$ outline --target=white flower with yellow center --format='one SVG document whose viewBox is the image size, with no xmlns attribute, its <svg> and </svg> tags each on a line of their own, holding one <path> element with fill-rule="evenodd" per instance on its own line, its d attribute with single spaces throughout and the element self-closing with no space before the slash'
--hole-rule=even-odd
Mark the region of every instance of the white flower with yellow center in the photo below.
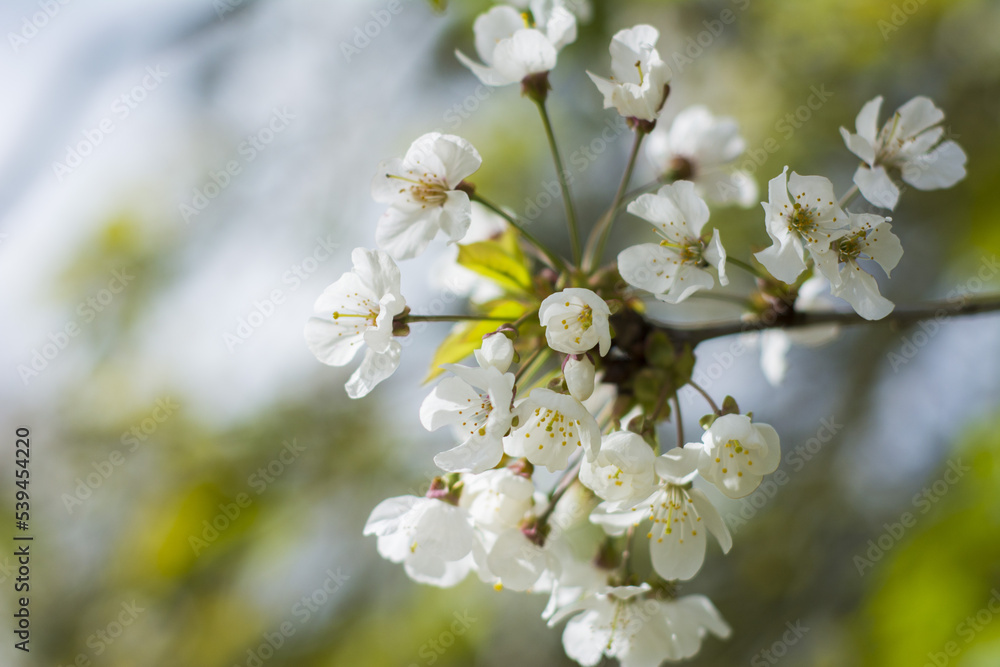
<svg viewBox="0 0 1000 667">
<path fill-rule="evenodd" d="M 611 342 L 609 320 L 610 310 L 605 301 L 591 290 L 579 288 L 568 288 L 544 298 L 539 309 L 539 319 L 545 330 L 547 343 L 553 350 L 567 354 L 583 354 L 598 345 L 600 355 L 604 356 L 608 352 Z"/>
<path fill-rule="evenodd" d="M 772 241 L 771 246 L 755 254 L 760 263 L 775 277 L 788 284 L 792 284 L 806 267 L 805 251 L 825 251 L 831 243 L 848 233 L 848 217 L 836 202 L 831 181 L 822 176 L 801 176 L 793 171 L 789 178 L 787 165 L 781 174 L 769 182 L 769 201 L 763 204 L 767 232 Z"/>
<path fill-rule="evenodd" d="M 474 568 L 472 553 L 476 539 L 468 511 L 441 499 L 411 496 L 402 496 L 385 500 L 374 508 L 364 528 L 364 535 L 376 535 L 378 553 L 391 562 L 402 563 L 407 574 L 415 581 L 443 587 L 455 586 Z"/>
<path fill-rule="evenodd" d="M 718 511 L 701 491 L 690 487 L 690 483 L 698 474 L 696 457 L 679 454 L 683 451 L 676 449 L 657 458 L 655 462 L 656 472 L 660 479 L 658 489 L 645 499 L 631 506 L 621 503 L 602 503 L 591 513 L 591 521 L 602 526 L 609 535 L 622 535 L 629 526 L 637 526 L 648 518 L 652 523 L 646 534 L 649 541 L 652 564 L 657 574 L 667 580 L 690 580 L 698 572 L 704 560 L 707 542 L 706 532 L 712 532 L 725 554 L 732 547 L 732 538 Z"/>
<path fill-rule="evenodd" d="M 654 468 L 655 456 L 651 447 L 640 435 L 627 431 L 618 431 L 604 436 L 600 450 L 593 460 L 583 460 L 578 478 L 582 484 L 593 491 L 604 501 L 632 506 L 650 495 L 656 487 L 656 476 Z"/>
<path fill-rule="evenodd" d="M 393 337 L 393 318 L 404 311 L 405 302 L 400 292 L 400 272 L 392 258 L 383 251 L 358 248 L 352 252 L 353 269 L 324 290 L 314 305 L 314 316 L 307 322 L 304 332 L 308 347 L 321 362 L 334 366 L 343 366 L 350 362 L 363 345 L 368 346 L 363 361 L 345 385 L 350 398 L 359 398 L 369 393 L 377 384 L 391 375 L 398 366 L 401 346 Z"/>
<path fill-rule="evenodd" d="M 376 230 L 376 243 L 398 260 L 413 258 L 424 250 L 430 242 L 442 230 L 452 243 L 461 240 L 471 225 L 471 202 L 467 193 L 455 189 L 463 180 L 478 170 L 482 162 L 480 155 L 470 143 L 460 137 L 433 132 L 422 136 L 413 143 L 403 158 L 397 158 L 381 163 L 372 184 L 372 196 L 378 202 L 390 205 L 379 220 Z"/>
<path fill-rule="evenodd" d="M 500 332 L 485 337 L 481 349 L 474 352 L 480 368 L 449 364 L 442 366 L 455 375 L 441 381 L 420 406 L 420 419 L 423 426 L 432 431 L 449 424 L 462 441 L 457 447 L 437 455 L 434 459 L 436 465 L 448 472 L 483 472 L 497 465 L 503 456 L 503 436 L 509 431 L 512 419 L 511 406 L 513 399 L 514 375 L 506 372 L 512 362 L 514 351 L 511 341 Z"/>
<path fill-rule="evenodd" d="M 945 131 L 941 124 L 945 115 L 930 99 L 920 96 L 913 98 L 897 110 L 879 132 L 877 125 L 878 117 L 883 98 L 879 96 L 865 104 L 856 119 L 857 134 L 852 134 L 844 128 L 840 130 L 848 149 L 864 161 L 854 174 L 854 182 L 868 202 L 884 208 L 893 209 L 898 202 L 900 191 L 893 178 L 899 178 L 919 190 L 931 190 L 951 187 L 966 176 L 965 164 L 968 159 L 961 147 L 953 140 L 941 141 Z"/>
<path fill-rule="evenodd" d="M 600 430 L 594 418 L 578 399 L 543 388 L 536 388 L 515 407 L 514 413 L 519 423 L 504 440 L 504 452 L 513 457 L 526 457 L 532 464 L 545 466 L 551 472 L 565 469 L 572 454 L 582 448 L 588 458 L 596 456 L 601 440 Z"/>
<path fill-rule="evenodd" d="M 898 263 L 903 253 L 900 241 L 892 231 L 888 219 L 872 214 L 850 214 L 850 232 L 833 243 L 826 252 L 814 252 L 817 268 L 833 285 L 831 293 L 848 301 L 858 314 L 869 320 L 878 320 L 888 315 L 894 308 L 894 304 L 881 295 L 874 277 L 859 266 L 858 259 L 869 259 L 879 264 L 888 276 Z"/>
<path fill-rule="evenodd" d="M 614 35 L 610 47 L 612 74 L 611 78 L 603 78 L 588 71 L 587 73 L 604 97 L 604 109 L 615 108 L 621 116 L 646 121 L 656 121 L 669 93 L 670 68 L 661 58 L 655 46 L 660 33 L 652 26 L 640 24 L 632 28 L 622 30 Z"/>
<path fill-rule="evenodd" d="M 572 13 L 563 6 L 539 7 L 540 13 L 533 16 L 508 5 L 499 5 L 478 16 L 473 25 L 476 50 L 483 64 L 476 63 L 459 50 L 455 53 L 460 62 L 471 70 L 487 86 L 503 86 L 519 82 L 530 76 L 547 72 L 555 67 L 559 49 L 576 39 L 576 20 Z"/>
<path fill-rule="evenodd" d="M 726 639 L 732 631 L 709 599 L 701 595 L 686 596 L 678 599 L 663 599 L 652 593 L 650 586 L 645 583 L 639 586 L 606 587 L 593 595 L 556 613 L 549 621 L 550 627 L 573 615 L 563 632 L 563 645 L 568 656 L 585 667 L 595 667 L 605 656 L 619 660 L 620 667 L 657 667 L 666 660 L 675 661 L 689 659 L 699 652 L 703 638 L 710 633 Z"/>
<path fill-rule="evenodd" d="M 627 211 L 651 223 L 661 239 L 659 243 L 646 243 L 627 248 L 618 255 L 618 268 L 623 279 L 632 286 L 649 291 L 660 300 L 670 303 L 679 303 L 698 290 L 711 289 L 715 283 L 715 277 L 705 269 L 710 266 L 718 270 L 720 285 L 727 285 L 726 266 L 726 252 L 721 242 L 718 230 L 714 229 L 710 239 L 701 233 L 709 217 L 708 205 L 696 193 L 694 184 L 688 181 L 679 181 L 671 185 L 665 185 L 655 194 L 644 194 L 629 204 Z"/>
<path fill-rule="evenodd" d="M 749 416 L 737 414 L 728 414 L 717 418 L 705 432 L 700 443 L 688 443 L 682 448 L 675 448 L 668 454 L 691 465 L 696 465 L 702 477 L 713 484 L 728 497 L 736 499 L 744 497 L 756 490 L 765 475 L 775 472 L 780 462 L 780 444 L 777 432 L 769 424 L 753 423 Z"/>
</svg>

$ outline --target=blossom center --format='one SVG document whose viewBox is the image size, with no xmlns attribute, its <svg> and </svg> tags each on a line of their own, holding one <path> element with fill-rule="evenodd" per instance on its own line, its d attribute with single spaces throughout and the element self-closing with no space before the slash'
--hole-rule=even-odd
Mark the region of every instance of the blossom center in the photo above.
<svg viewBox="0 0 1000 667">
<path fill-rule="evenodd" d="M 657 542 L 662 542 L 666 535 L 673 535 L 674 531 L 678 531 L 677 539 L 682 543 L 688 531 L 693 535 L 697 535 L 696 524 L 702 520 L 693 506 L 693 501 L 687 493 L 680 487 L 668 483 L 650 505 L 650 515 L 653 525 L 647 534 L 647 538 L 651 540 L 657 535 Z"/>
<path fill-rule="evenodd" d="M 477 435 L 481 437 L 486 435 L 486 424 L 493 410 L 493 406 L 488 394 L 478 393 L 479 400 L 478 405 L 471 398 L 467 400 L 469 404 L 465 409 L 459 411 L 458 413 L 463 419 L 461 426 L 465 428 L 469 428 L 470 435 Z M 465 414 L 469 410 L 473 410 L 469 415 Z"/>
<path fill-rule="evenodd" d="M 802 236 L 806 237 L 815 232 L 818 226 L 816 219 L 816 210 L 810 207 L 803 207 L 799 202 L 793 203 L 793 211 L 787 217 L 789 229 Z"/>
<path fill-rule="evenodd" d="M 441 206 L 447 201 L 448 184 L 433 174 L 426 173 L 420 178 L 412 178 L 391 174 L 386 174 L 387 178 L 392 178 L 412 184 L 410 188 L 410 195 L 413 201 L 420 203 L 425 207 L 428 205 L 433 206 Z M 404 192 L 405 188 L 399 191 Z"/>
</svg>

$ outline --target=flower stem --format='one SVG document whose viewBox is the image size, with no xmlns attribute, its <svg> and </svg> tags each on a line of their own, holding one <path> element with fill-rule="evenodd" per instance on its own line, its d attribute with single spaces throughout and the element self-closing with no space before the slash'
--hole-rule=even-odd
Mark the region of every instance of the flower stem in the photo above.
<svg viewBox="0 0 1000 667">
<path fill-rule="evenodd" d="M 731 264 L 744 270 L 756 277 L 766 280 L 771 279 L 764 272 L 750 264 L 741 260 L 731 257 L 727 257 L 726 260 L 727 264 Z"/>
<path fill-rule="evenodd" d="M 543 243 L 527 230 L 517 219 L 489 200 L 476 193 L 472 197 L 473 200 L 478 202 L 503 218 L 522 235 L 525 239 L 542 253 L 549 261 L 553 268 L 561 272 L 568 271 L 564 261 Z"/>
<path fill-rule="evenodd" d="M 406 323 L 415 322 L 455 322 L 459 321 L 504 322 L 510 322 L 510 318 L 503 317 L 472 315 L 406 315 L 404 319 Z"/>
<path fill-rule="evenodd" d="M 516 383 L 522 380 L 528 370 L 541 354 L 547 350 L 547 348 L 541 347 L 532 352 L 528 358 L 520 364 L 515 376 L 515 383 Z"/>
<path fill-rule="evenodd" d="M 581 262 L 581 254 L 578 224 L 570 193 L 566 175 L 557 145 L 547 108 L 544 101 L 536 100 L 554 162 L 566 213 L 574 265 L 579 266 Z"/>
<path fill-rule="evenodd" d="M 598 223 L 591 233 L 587 243 L 586 262 L 583 267 L 585 272 L 589 272 L 592 267 L 599 262 L 602 256 L 614 222 L 624 199 L 637 159 L 640 147 L 646 133 L 640 129 L 636 129 L 633 143 L 624 174 L 620 183 L 611 207 Z"/>
<path fill-rule="evenodd" d="M 681 409 L 679 403 L 679 399 L 676 393 L 673 395 L 674 409 L 674 414 L 677 437 L 677 447 L 683 447 L 685 443 L 684 432 L 682 420 Z"/>
<path fill-rule="evenodd" d="M 934 302 L 918 308 L 897 309 L 881 320 L 868 320 L 853 312 L 793 312 L 789 318 L 779 318 L 767 323 L 758 319 L 706 327 L 689 328 L 656 327 L 666 333 L 676 343 L 685 343 L 693 346 L 710 339 L 768 329 L 794 329 L 819 325 L 848 325 L 880 323 L 899 325 L 911 325 L 923 320 L 980 314 L 1000 311 L 1000 294 L 990 298 L 964 301 L 957 304 L 953 300 Z"/>
<path fill-rule="evenodd" d="M 712 398 L 705 390 L 692 380 L 689 380 L 688 384 L 704 397 L 716 415 L 721 415 L 722 411 Z"/>
<path fill-rule="evenodd" d="M 859 187 L 855 183 L 838 201 L 838 207 L 842 208 L 851 202 L 859 192 Z"/>
</svg>

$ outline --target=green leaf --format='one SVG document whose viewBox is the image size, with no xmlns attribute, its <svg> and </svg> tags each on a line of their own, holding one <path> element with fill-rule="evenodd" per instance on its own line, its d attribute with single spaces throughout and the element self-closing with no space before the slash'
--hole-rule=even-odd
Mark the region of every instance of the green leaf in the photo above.
<svg viewBox="0 0 1000 667">
<path fill-rule="evenodd" d="M 739 414 L 740 412 L 737 402 L 732 396 L 727 395 L 724 399 L 721 408 L 722 415 L 735 414 Z"/>
<path fill-rule="evenodd" d="M 424 383 L 428 382 L 443 373 L 442 364 L 456 363 L 464 359 L 481 346 L 483 336 L 496 330 L 501 323 L 495 321 L 475 322 L 470 321 L 458 323 L 440 345 L 431 361 L 431 367 L 428 374 L 424 379 Z M 491 317 L 507 317 L 512 322 L 518 319 L 526 310 L 526 306 L 517 301 L 509 300 L 500 300 L 491 303 L 492 307 L 487 314 Z"/>
<path fill-rule="evenodd" d="M 510 292 L 521 294 L 529 292 L 532 287 L 531 275 L 524 255 L 516 243 L 516 230 L 511 229 L 498 239 L 463 245 L 459 245 L 458 263 L 463 266 L 491 280 Z"/>
</svg>

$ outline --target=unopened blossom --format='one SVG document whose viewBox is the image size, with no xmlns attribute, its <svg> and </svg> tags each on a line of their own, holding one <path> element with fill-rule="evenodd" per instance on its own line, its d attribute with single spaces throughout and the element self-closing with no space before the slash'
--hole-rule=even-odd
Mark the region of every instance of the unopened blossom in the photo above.
<svg viewBox="0 0 1000 667">
<path fill-rule="evenodd" d="M 568 288 L 544 298 L 539 309 L 539 319 L 545 330 L 547 344 L 554 350 L 567 354 L 584 354 L 597 345 L 601 356 L 607 355 L 611 342 L 609 319 L 610 309 L 604 300 L 591 290 L 580 288 Z"/>
<path fill-rule="evenodd" d="M 765 475 L 775 472 L 780 462 L 780 444 L 777 432 L 769 424 L 753 423 L 748 415 L 728 414 L 717 418 L 705 432 L 700 443 L 689 443 L 668 453 L 689 465 L 695 465 L 702 477 L 716 486 L 722 493 L 731 498 L 742 498 L 756 490 Z"/>
<path fill-rule="evenodd" d="M 562 370 L 569 394 L 581 402 L 590 398 L 593 394 L 596 384 L 596 370 L 592 361 L 585 355 L 568 355 L 563 363 Z"/>
<path fill-rule="evenodd" d="M 781 174 L 769 181 L 769 202 L 762 203 L 765 213 L 766 230 L 772 242 L 771 246 L 754 255 L 774 277 L 790 285 L 806 268 L 805 251 L 825 251 L 832 242 L 848 233 L 848 219 L 834 196 L 832 183 L 823 176 L 801 176 L 793 171 L 789 178 L 787 165 Z"/>
<path fill-rule="evenodd" d="M 831 293 L 848 301 L 857 313 L 868 320 L 878 320 L 889 314 L 894 308 L 894 304 L 880 294 L 875 278 L 858 265 L 858 259 L 869 259 L 879 264 L 888 276 L 898 263 L 903 253 L 900 241 L 892 231 L 888 219 L 872 214 L 850 214 L 850 232 L 836 241 L 824 252 L 815 253 L 817 269 L 830 280 L 832 287 Z"/>
<path fill-rule="evenodd" d="M 928 97 L 916 96 L 899 108 L 879 131 L 877 122 L 883 98 L 879 96 L 864 105 L 856 119 L 857 134 L 852 134 L 844 128 L 840 130 L 848 149 L 864 161 L 854 174 L 854 182 L 867 200 L 878 206 L 893 210 L 898 202 L 900 191 L 896 183 L 898 178 L 920 190 L 931 190 L 951 187 L 966 176 L 966 154 L 958 144 L 951 140 L 941 141 L 946 129 L 940 125 L 945 115 Z"/>
<path fill-rule="evenodd" d="M 689 483 L 698 475 L 697 460 L 678 448 L 655 459 L 655 468 L 659 481 L 658 487 L 651 495 L 629 507 L 627 503 L 602 503 L 591 513 L 591 521 L 603 527 L 608 534 L 621 535 L 630 526 L 638 526 L 648 518 L 652 523 L 645 535 L 649 542 L 652 565 L 657 574 L 667 580 L 690 580 L 699 571 L 704 561 L 708 531 L 715 536 L 725 554 L 732 547 L 732 538 L 719 512 L 701 491 L 690 487 Z"/>
<path fill-rule="evenodd" d="M 710 238 L 702 234 L 702 230 L 709 217 L 708 205 L 697 194 L 694 184 L 688 181 L 679 181 L 673 184 L 665 185 L 655 194 L 644 194 L 627 206 L 629 212 L 651 223 L 660 239 L 659 243 L 645 243 L 627 248 L 618 255 L 618 268 L 623 279 L 632 286 L 649 291 L 660 300 L 670 303 L 679 303 L 698 290 L 713 288 L 716 279 L 706 268 L 710 266 L 717 269 L 720 285 L 727 285 L 726 266 L 726 252 L 721 243 L 718 230 L 714 229 Z"/>
<path fill-rule="evenodd" d="M 579 475 L 579 481 L 605 501 L 632 506 L 648 497 L 655 490 L 657 481 L 654 466 L 656 457 L 651 447 L 640 435 L 627 431 L 617 431 L 603 437 L 600 450 L 593 460 L 583 460 Z"/>
<path fill-rule="evenodd" d="M 478 369 L 450 363 L 442 367 L 455 375 L 442 380 L 426 398 L 420 407 L 420 419 L 423 426 L 432 431 L 449 424 L 462 442 L 457 446 L 434 457 L 434 462 L 442 469 L 451 472 L 482 472 L 496 466 L 503 456 L 502 438 L 509 431 L 512 417 L 511 408 L 515 378 L 513 374 L 507 372 L 514 354 L 513 345 L 503 333 L 495 333 L 486 337 L 480 349 L 475 351 Z"/>
<path fill-rule="evenodd" d="M 548 621 L 551 626 L 572 615 L 563 633 L 563 646 L 568 656 L 585 667 L 592 667 L 601 662 L 603 656 L 617 659 L 622 667 L 657 667 L 666 660 L 677 661 L 691 658 L 699 652 L 703 639 L 710 633 L 726 639 L 732 631 L 706 596 L 694 595 L 676 599 L 662 599 L 652 593 L 649 584 L 638 586 L 607 587 L 576 604 L 567 606 Z"/>
<path fill-rule="evenodd" d="M 610 45 L 612 75 L 609 79 L 598 76 L 588 71 L 587 73 L 604 97 L 604 109 L 615 108 L 623 118 L 651 122 L 658 118 L 669 92 L 670 68 L 661 58 L 655 46 L 660 33 L 652 26 L 641 24 L 632 28 L 622 30 L 615 34 Z"/>
<path fill-rule="evenodd" d="M 504 440 L 504 452 L 513 457 L 526 457 L 533 465 L 541 465 L 552 471 L 565 470 L 570 456 L 581 449 L 588 458 L 596 456 L 601 440 L 600 430 L 594 418 L 578 399 L 544 388 L 536 388 L 515 407 L 514 413 L 519 423 Z"/>
<path fill-rule="evenodd" d="M 746 144 L 734 119 L 727 117 L 716 117 L 705 106 L 695 105 L 680 112 L 669 126 L 659 125 L 651 132 L 645 143 L 646 152 L 658 173 L 669 174 L 673 179 L 693 182 L 700 196 L 721 204 L 735 203 L 747 208 L 757 201 L 758 192 L 756 181 L 748 172 L 734 168 L 735 161 L 745 150 Z"/>
<path fill-rule="evenodd" d="M 468 231 L 471 221 L 471 202 L 467 193 L 455 188 L 466 178 L 478 170 L 482 162 L 480 155 L 472 145 L 461 137 L 433 132 L 422 136 L 413 143 L 403 158 L 395 158 L 381 163 L 372 183 L 372 193 L 374 200 L 390 205 L 378 221 L 376 232 L 376 243 L 398 260 L 412 258 L 421 253 L 440 231 L 454 242 L 460 240 Z"/>
<path fill-rule="evenodd" d="M 475 526 L 498 534 L 510 528 L 517 527 L 534 505 L 535 486 L 531 479 L 508 468 L 502 468 L 495 470 L 488 470 L 480 474 L 462 476 L 463 488 L 460 500 L 460 506 L 466 508 Z"/>
<path fill-rule="evenodd" d="M 405 310 L 405 302 L 400 292 L 400 272 L 392 258 L 383 251 L 358 248 L 352 252 L 353 269 L 324 290 L 314 305 L 314 316 L 307 321 L 304 333 L 308 347 L 321 362 L 334 366 L 343 366 L 350 362 L 364 345 L 366 349 L 362 363 L 346 383 L 347 394 L 352 398 L 359 398 L 368 394 L 375 386 L 394 372 L 399 363 L 401 346 L 393 337 L 393 319 Z"/>
<path fill-rule="evenodd" d="M 474 567 L 472 552 L 476 539 L 468 511 L 438 498 L 402 496 L 387 499 L 374 508 L 364 528 L 364 535 L 376 535 L 379 554 L 390 561 L 403 564 L 407 575 L 415 581 L 443 587 L 450 587 L 460 582 Z"/>
<path fill-rule="evenodd" d="M 475 48 L 483 64 L 477 63 L 460 51 L 455 52 L 460 62 L 471 70 L 487 86 L 503 86 L 523 81 L 528 77 L 548 72 L 555 67 L 559 49 L 576 39 L 576 20 L 572 13 L 562 6 L 542 7 L 532 23 L 530 15 L 508 5 L 498 5 L 477 17 L 474 23 Z"/>
</svg>

